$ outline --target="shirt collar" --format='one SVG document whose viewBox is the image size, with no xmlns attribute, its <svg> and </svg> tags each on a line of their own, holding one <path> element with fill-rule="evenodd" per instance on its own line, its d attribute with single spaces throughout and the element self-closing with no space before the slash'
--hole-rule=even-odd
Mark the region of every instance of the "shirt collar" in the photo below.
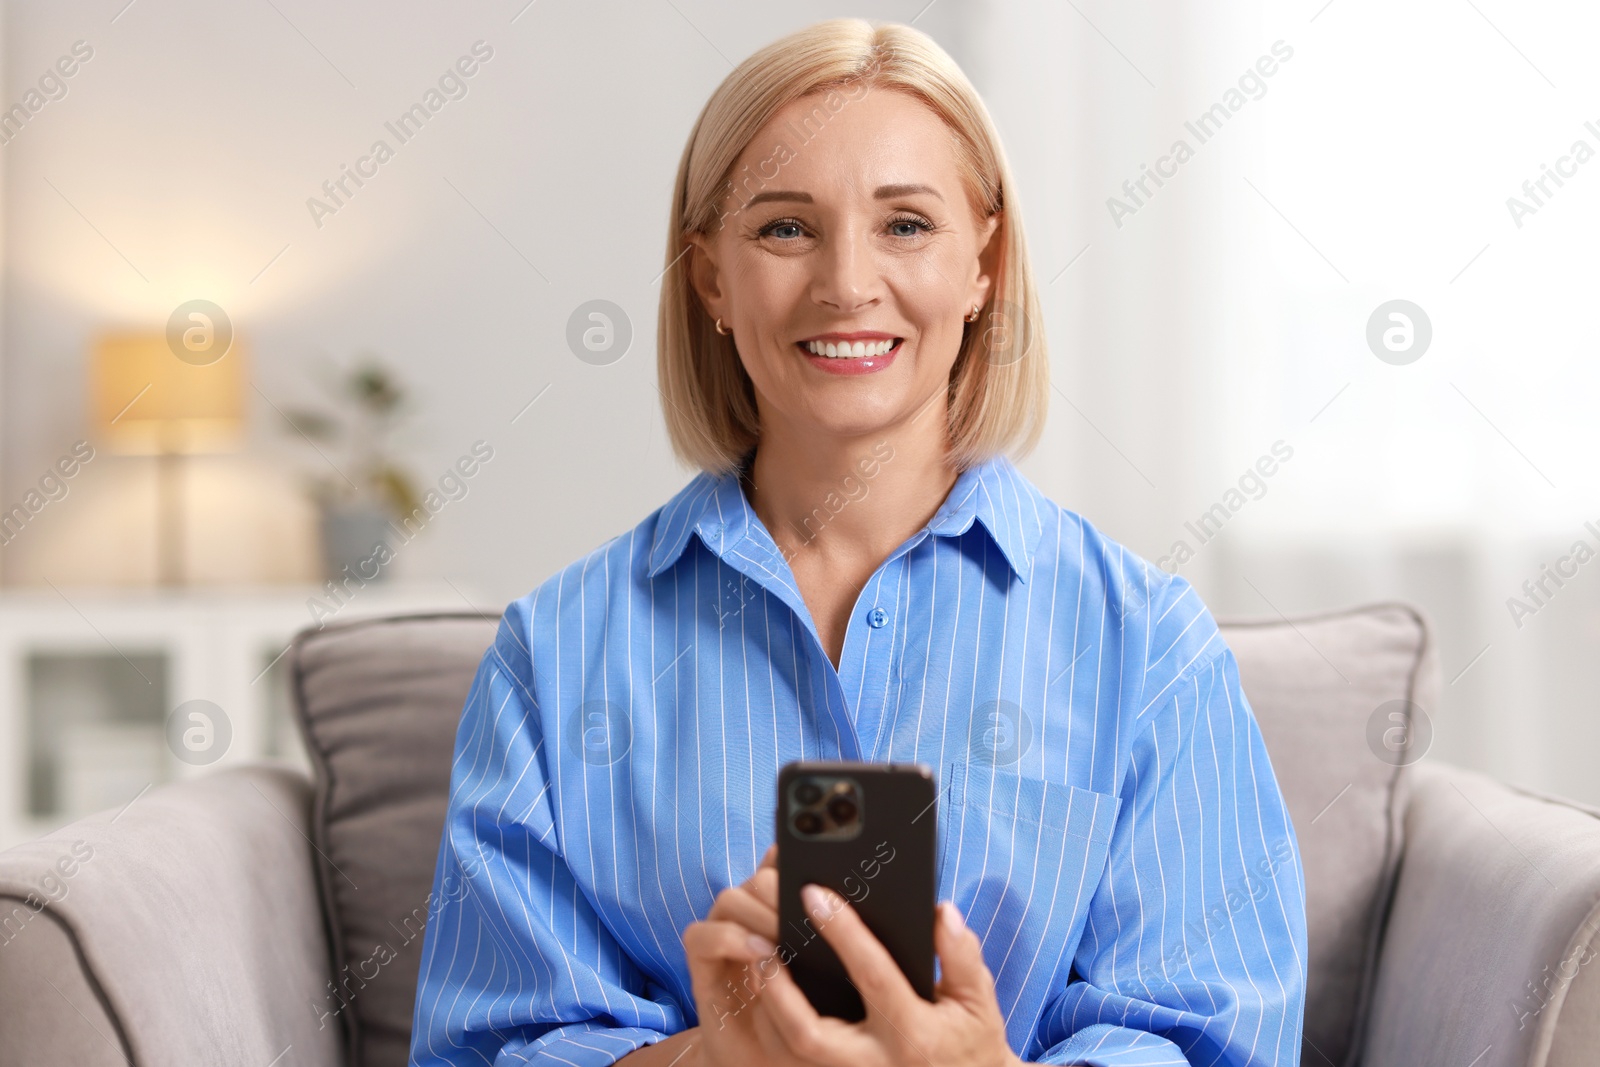
<svg viewBox="0 0 1600 1067">
<path fill-rule="evenodd" d="M 955 538 L 965 534 L 977 522 L 986 532 L 1018 578 L 1027 580 L 1036 544 L 1043 528 L 1040 494 L 1004 456 L 997 456 L 961 472 L 943 504 L 926 526 L 930 535 Z M 737 472 L 718 476 L 701 471 L 661 509 L 653 540 L 647 576 L 653 578 L 671 566 L 682 556 L 691 537 L 698 535 L 707 548 L 719 557 L 746 537 L 757 521 L 744 494 Z"/>
<path fill-rule="evenodd" d="M 718 555 L 744 537 L 755 517 L 744 495 L 737 472 L 717 476 L 701 471 L 663 507 L 658 518 L 649 560 L 648 577 L 653 578 L 675 563 L 683 553 L 691 536 L 698 535 L 707 548 Z"/>
<path fill-rule="evenodd" d="M 1035 548 L 1043 527 L 1041 515 L 1042 495 L 1004 456 L 996 456 L 961 473 L 944 503 L 928 523 L 929 532 L 936 536 L 955 537 L 965 534 L 976 521 L 985 529 L 1018 578 L 1027 581 Z"/>
</svg>

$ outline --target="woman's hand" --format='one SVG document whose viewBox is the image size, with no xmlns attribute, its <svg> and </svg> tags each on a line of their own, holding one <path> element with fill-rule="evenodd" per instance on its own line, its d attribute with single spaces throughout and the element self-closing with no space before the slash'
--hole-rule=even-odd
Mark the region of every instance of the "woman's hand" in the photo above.
<svg viewBox="0 0 1600 1067">
<path fill-rule="evenodd" d="M 891 955 L 842 896 L 818 885 L 802 890 L 815 924 L 842 962 L 866 1005 L 866 1018 L 857 1024 L 818 1014 L 784 967 L 768 982 L 758 1007 L 758 1026 L 770 1025 L 786 1052 L 825 1067 L 1012 1067 L 1022 1063 L 1008 1044 L 993 978 L 983 959 L 979 937 L 965 925 L 953 902 L 941 902 L 934 937 L 942 974 L 932 1004 L 917 994 Z"/>
<path fill-rule="evenodd" d="M 914 991 L 898 965 L 845 899 L 818 886 L 824 911 L 813 916 L 817 928 L 839 957 L 866 1004 L 866 1018 L 857 1024 L 818 1014 L 784 967 L 765 957 L 747 965 L 756 995 L 740 1014 L 739 1035 L 759 1042 L 753 1062 L 849 1067 L 1014 1067 L 1022 1062 L 1009 1047 L 992 976 L 983 959 L 978 936 L 966 927 L 953 903 L 942 902 L 934 936 L 942 973 L 931 1004 Z M 750 881 L 720 894 L 711 914 L 745 928 L 729 941 L 754 933 L 771 942 L 777 935 L 776 845 L 772 846 Z M 718 1024 L 701 1008 L 701 1030 L 710 1031 Z M 709 1059 L 705 1062 L 719 1065 L 733 1061 Z"/>
<path fill-rule="evenodd" d="M 774 942 L 778 932 L 776 845 L 770 847 L 757 871 L 743 884 L 720 892 L 707 919 L 688 925 L 683 936 L 698 1013 L 697 1067 L 745 1067 L 751 1063 L 774 1067 L 816 1067 L 787 1049 L 771 1025 L 760 1018 L 760 997 L 772 978 L 782 970 Z"/>
</svg>

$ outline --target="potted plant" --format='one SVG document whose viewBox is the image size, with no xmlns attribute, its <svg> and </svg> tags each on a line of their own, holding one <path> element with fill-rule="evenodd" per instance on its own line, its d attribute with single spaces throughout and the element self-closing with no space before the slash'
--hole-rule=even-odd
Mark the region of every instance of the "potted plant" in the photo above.
<svg viewBox="0 0 1600 1067">
<path fill-rule="evenodd" d="M 334 405 L 332 412 L 295 407 L 282 412 L 290 430 L 318 450 L 324 468 L 311 478 L 311 492 L 319 507 L 324 566 L 329 580 L 353 576 L 364 582 L 385 578 L 391 557 L 389 525 L 413 514 L 419 503 L 412 479 L 392 454 L 392 435 L 407 413 L 407 392 L 392 371 L 372 356 L 363 356 L 355 365 L 324 383 Z"/>
</svg>

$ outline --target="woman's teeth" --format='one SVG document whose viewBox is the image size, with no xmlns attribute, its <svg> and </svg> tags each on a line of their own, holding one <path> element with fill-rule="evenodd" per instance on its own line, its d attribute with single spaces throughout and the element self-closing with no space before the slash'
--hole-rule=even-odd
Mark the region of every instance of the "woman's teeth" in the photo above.
<svg viewBox="0 0 1600 1067">
<path fill-rule="evenodd" d="M 893 338 L 875 342 L 833 343 L 810 341 L 805 343 L 805 347 L 811 354 L 831 358 L 855 358 L 876 357 L 886 355 L 896 342 Z"/>
</svg>

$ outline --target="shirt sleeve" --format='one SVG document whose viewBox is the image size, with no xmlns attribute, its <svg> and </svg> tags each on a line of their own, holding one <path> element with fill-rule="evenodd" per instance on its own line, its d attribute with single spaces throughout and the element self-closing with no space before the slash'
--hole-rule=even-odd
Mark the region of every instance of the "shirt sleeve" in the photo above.
<svg viewBox="0 0 1600 1067">
<path fill-rule="evenodd" d="M 1138 723 L 1108 865 L 1094 896 L 1067 986 L 1047 1003 L 1037 1033 L 1042 1063 L 1105 1067 L 1215 1065 L 1219 1067 L 1292 1067 L 1299 1063 L 1305 987 L 1306 935 L 1303 877 L 1296 838 L 1257 724 L 1243 693 L 1232 652 L 1226 648 L 1177 684 L 1163 703 Z"/>
<path fill-rule="evenodd" d="M 547 744 L 535 692 L 524 601 L 509 608 L 470 688 L 456 742 L 448 807 L 429 908 L 415 1010 L 410 1062 L 412 1066 L 553 1064 L 601 1067 L 687 1026 L 682 1009 L 626 955 L 577 884 L 563 856 L 550 770 L 560 770 L 560 753 Z"/>
</svg>

